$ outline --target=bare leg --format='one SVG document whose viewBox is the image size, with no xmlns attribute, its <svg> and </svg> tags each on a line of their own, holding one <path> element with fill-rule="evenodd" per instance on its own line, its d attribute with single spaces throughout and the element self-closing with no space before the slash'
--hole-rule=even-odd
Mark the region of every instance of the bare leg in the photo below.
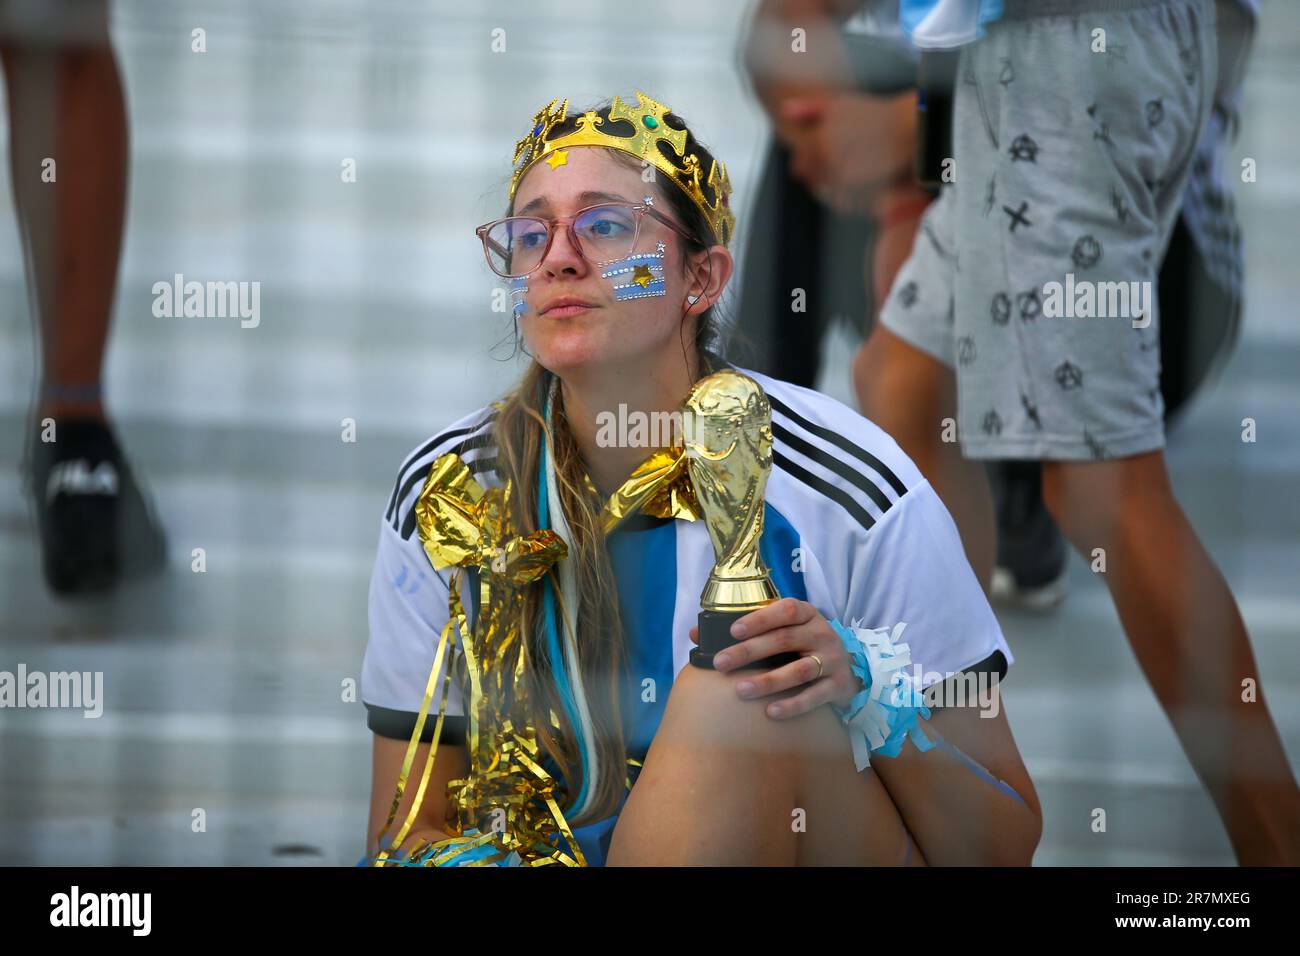
<svg viewBox="0 0 1300 956">
<path fill-rule="evenodd" d="M 59 595 L 105 590 L 124 580 L 166 566 L 166 539 L 107 420 L 100 389 L 124 225 L 127 177 L 127 125 L 123 88 L 110 42 L 107 0 L 91 0 L 74 6 L 61 3 L 40 26 L 7 36 L 0 44 L 11 127 L 10 161 L 13 190 L 25 248 L 29 287 L 41 348 L 40 390 L 36 426 L 30 430 L 25 471 L 34 505 L 46 582 Z"/>
<path fill-rule="evenodd" d="M 74 45 L 6 42 L 1 47 L 11 128 L 10 167 L 17 212 L 24 233 L 31 287 L 39 322 L 43 385 L 59 391 L 42 398 L 39 416 L 89 418 L 103 417 L 102 405 L 94 389 L 100 382 L 122 239 L 127 185 L 127 129 L 124 97 L 117 65 L 109 42 L 107 4 L 99 3 L 78 12 L 94 22 L 94 30 L 81 23 Z M 55 160 L 53 182 L 44 179 L 46 160 Z"/>
<path fill-rule="evenodd" d="M 1300 795 L 1263 695 L 1259 675 L 1241 615 L 1225 580 L 1200 542 L 1174 496 L 1160 451 L 1115 461 L 1079 463 L 1044 463 L 1044 496 L 1049 509 L 1076 549 L 1091 563 L 1096 548 L 1104 549 L 1106 581 L 1134 652 L 1191 761 L 1219 809 L 1241 864 L 1300 864 Z M 1245 679 L 1254 682 L 1255 700 L 1243 701 Z"/>
<path fill-rule="evenodd" d="M 676 679 L 661 723 L 641 772 L 616 825 L 607 862 L 611 865 L 681 866 L 686 865 L 920 865 L 924 863 L 887 792 L 871 770 L 856 774 L 846 733 L 828 707 L 786 720 L 772 720 L 763 710 L 773 697 L 749 701 L 738 698 L 734 686 L 744 673 L 721 674 L 688 666 Z"/>
<path fill-rule="evenodd" d="M 956 384 L 954 371 L 897 336 L 878 324 L 853 360 L 854 387 L 864 415 L 890 434 L 926 477 L 952 515 L 960 533 L 968 559 L 985 592 L 990 588 L 996 551 L 996 530 L 992 497 L 983 463 L 963 458 L 958 441 L 943 442 L 944 419 L 956 420 Z"/>
</svg>

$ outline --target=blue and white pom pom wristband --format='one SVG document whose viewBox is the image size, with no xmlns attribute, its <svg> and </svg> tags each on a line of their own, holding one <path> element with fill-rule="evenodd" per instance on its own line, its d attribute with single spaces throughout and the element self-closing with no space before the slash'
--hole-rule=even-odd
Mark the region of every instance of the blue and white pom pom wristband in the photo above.
<svg viewBox="0 0 1300 956">
<path fill-rule="evenodd" d="M 851 659 L 852 672 L 862 680 L 863 688 L 845 708 L 831 705 L 849 730 L 856 768 L 859 772 L 869 766 L 871 753 L 892 757 L 898 756 L 906 739 L 910 737 L 917 750 L 923 752 L 936 746 L 925 734 L 919 720 L 931 716 L 920 689 L 906 669 L 911 663 L 909 645 L 895 642 L 907 624 L 899 623 L 891 635 L 887 628 L 876 629 L 850 628 L 833 619 L 828 622 L 840 637 Z"/>
</svg>

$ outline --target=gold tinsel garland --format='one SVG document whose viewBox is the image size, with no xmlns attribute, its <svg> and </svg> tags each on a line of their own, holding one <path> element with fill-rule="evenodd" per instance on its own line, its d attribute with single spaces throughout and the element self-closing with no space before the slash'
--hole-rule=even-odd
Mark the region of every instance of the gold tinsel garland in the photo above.
<svg viewBox="0 0 1300 956">
<path fill-rule="evenodd" d="M 485 490 L 456 453 L 438 457 L 415 506 L 421 541 L 435 569 L 453 568 L 449 583 L 449 618 L 440 635 L 426 689 L 398 779 L 395 795 L 373 864 L 380 867 L 400 862 L 393 854 L 411 832 L 424 797 L 437 752 L 451 677 L 449 659 L 454 638 L 463 651 L 470 687 L 467 709 L 468 776 L 448 782 L 446 826 L 459 835 L 438 842 L 420 841 L 402 854 L 401 865 L 494 865 L 515 854 L 522 865 L 587 865 L 561 809 L 565 790 L 542 766 L 534 727 L 516 726 L 509 712 L 528 713 L 528 692 L 523 678 L 527 668 L 527 643 L 519 632 L 524 588 L 537 581 L 568 553 L 564 542 L 549 528 L 520 536 L 509 517 L 511 483 Z M 606 502 L 602 524 L 607 534 L 637 509 L 652 515 L 696 520 L 699 513 L 680 447 L 654 452 Z M 412 806 L 391 843 L 384 840 L 396 818 L 433 699 L 439 671 L 444 673 L 432 740 Z M 479 619 L 471 630 L 459 593 L 463 572 L 472 569 L 479 571 Z M 568 854 L 557 845 L 561 835 L 574 853 Z"/>
</svg>

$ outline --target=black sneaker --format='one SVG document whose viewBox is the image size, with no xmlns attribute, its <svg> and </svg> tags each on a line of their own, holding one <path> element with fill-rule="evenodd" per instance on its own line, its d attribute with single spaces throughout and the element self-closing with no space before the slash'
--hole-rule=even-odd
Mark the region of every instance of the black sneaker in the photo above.
<svg viewBox="0 0 1300 956">
<path fill-rule="evenodd" d="M 28 479 L 38 527 L 46 582 L 55 594 L 68 595 L 107 591 L 120 582 L 159 570 L 166 564 L 166 540 L 162 529 L 138 485 L 108 423 L 92 419 L 56 420 L 55 442 L 41 442 L 39 425 L 34 442 L 29 446 Z"/>
<path fill-rule="evenodd" d="M 1042 496 L 1041 467 L 1037 461 L 998 461 L 989 463 L 988 470 L 995 501 L 998 539 L 996 563 L 990 590 L 991 598 L 1005 604 L 1039 611 L 1052 609 L 1063 602 L 1068 592 L 1066 584 L 1068 549 L 1064 538 L 1048 512 Z"/>
</svg>

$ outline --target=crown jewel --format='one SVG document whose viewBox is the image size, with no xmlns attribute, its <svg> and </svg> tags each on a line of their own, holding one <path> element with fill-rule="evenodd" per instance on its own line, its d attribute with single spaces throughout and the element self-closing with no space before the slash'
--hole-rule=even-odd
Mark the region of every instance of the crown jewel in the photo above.
<svg viewBox="0 0 1300 956">
<path fill-rule="evenodd" d="M 664 119 L 670 108 L 637 90 L 637 107 L 629 107 L 618 95 L 614 98 L 608 114 L 611 121 L 625 121 L 633 127 L 632 135 L 611 134 L 600 129 L 606 122 L 595 110 L 589 110 L 575 120 L 576 130 L 553 140 L 548 138 L 550 131 L 566 118 L 568 101 L 552 100 L 535 114 L 530 132 L 516 144 L 509 196 L 512 201 L 523 176 L 534 163 L 561 150 L 578 146 L 602 146 L 620 149 L 652 164 L 675 182 L 701 210 L 719 243 L 728 245 L 734 231 L 735 217 L 729 206 L 731 187 L 724 163 L 713 160 L 705 177 L 697 153 L 685 155 L 687 132 L 670 128 Z M 658 147 L 659 142 L 666 142 L 681 164 L 667 158 Z M 708 202 L 701 183 L 711 189 L 715 200 Z"/>
</svg>

